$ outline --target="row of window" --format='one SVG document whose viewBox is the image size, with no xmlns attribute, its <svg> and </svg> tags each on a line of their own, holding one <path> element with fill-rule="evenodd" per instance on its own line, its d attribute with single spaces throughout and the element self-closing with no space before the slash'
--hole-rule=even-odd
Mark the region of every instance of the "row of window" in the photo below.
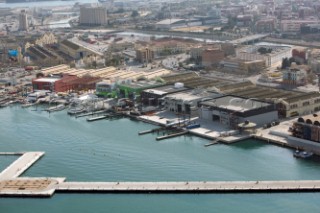
<svg viewBox="0 0 320 213">
<path fill-rule="evenodd" d="M 293 109 L 298 108 L 298 104 L 291 104 L 290 107 L 290 109 Z M 302 103 L 302 106 L 306 106 L 310 105 L 310 101 L 306 101 Z M 320 99 L 316 99 L 315 101 L 314 99 L 314 103 L 320 103 Z"/>
</svg>

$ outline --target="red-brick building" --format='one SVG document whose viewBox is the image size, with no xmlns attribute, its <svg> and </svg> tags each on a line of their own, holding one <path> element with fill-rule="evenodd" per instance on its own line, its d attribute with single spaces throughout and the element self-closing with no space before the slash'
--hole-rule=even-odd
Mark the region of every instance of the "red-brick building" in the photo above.
<svg viewBox="0 0 320 213">
<path fill-rule="evenodd" d="M 69 83 L 71 89 L 75 91 L 86 90 L 96 89 L 96 83 L 100 82 L 102 80 L 99 77 L 85 76 L 81 77 L 79 77 L 76 79 L 71 80 Z"/>
<path fill-rule="evenodd" d="M 49 90 L 55 92 L 64 92 L 70 90 L 71 88 L 69 84 L 70 81 L 78 78 L 77 76 L 73 75 L 62 75 L 64 76 L 47 77 L 43 77 L 37 78 L 32 80 L 33 89 L 36 90 Z"/>
<path fill-rule="evenodd" d="M 213 66 L 219 64 L 221 60 L 223 60 L 225 56 L 225 52 L 220 49 L 216 48 L 217 49 L 207 49 L 202 52 L 202 66 L 207 67 Z"/>
</svg>

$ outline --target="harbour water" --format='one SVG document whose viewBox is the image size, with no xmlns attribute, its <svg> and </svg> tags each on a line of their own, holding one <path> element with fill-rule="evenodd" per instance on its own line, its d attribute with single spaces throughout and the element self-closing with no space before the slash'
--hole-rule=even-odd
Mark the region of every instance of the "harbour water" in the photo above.
<svg viewBox="0 0 320 213">
<path fill-rule="evenodd" d="M 0 129 L 0 151 L 45 151 L 45 156 L 29 169 L 23 176 L 46 177 L 66 177 L 68 181 L 164 181 L 219 180 L 295 180 L 320 179 L 320 160 L 316 158 L 308 160 L 295 159 L 292 155 L 292 150 L 268 144 L 260 141 L 250 140 L 231 145 L 217 145 L 206 148 L 202 146 L 209 141 L 197 137 L 183 136 L 158 142 L 155 140 L 156 134 L 149 134 L 142 136 L 138 136 L 139 131 L 150 129 L 155 127 L 141 122 L 132 121 L 126 118 L 112 121 L 104 120 L 93 122 L 86 122 L 85 118 L 78 118 L 70 117 L 63 111 L 49 114 L 39 108 L 35 112 L 35 108 L 22 109 L 18 106 L 14 106 L 0 109 L 1 124 Z M 320 193 L 287 193 L 265 194 L 213 194 L 189 195 L 181 194 L 177 195 L 135 194 L 58 194 L 49 199 L 27 199 L 5 198 L 0 199 L 0 206 L 1 212 L 43 212 L 43 208 L 48 212 L 221 212 L 298 212 L 310 210 L 316 212 L 319 208 Z M 11 159 L 5 160 L 0 156 L 1 168 L 8 164 Z"/>
<path fill-rule="evenodd" d="M 0 155 L 0 171 L 4 170 L 4 169 L 16 160 L 17 160 L 19 156 L 5 155 Z M 2 141 L 1 138 L 0 141 Z"/>
</svg>

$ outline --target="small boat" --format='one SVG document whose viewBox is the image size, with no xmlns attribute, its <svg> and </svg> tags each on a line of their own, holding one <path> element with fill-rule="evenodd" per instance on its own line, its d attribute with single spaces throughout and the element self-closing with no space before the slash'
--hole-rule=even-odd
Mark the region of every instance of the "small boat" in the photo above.
<svg viewBox="0 0 320 213">
<path fill-rule="evenodd" d="M 100 120 L 107 118 L 107 117 L 105 114 L 104 116 L 100 116 L 91 118 L 87 118 L 87 121 L 90 122 Z"/>
<path fill-rule="evenodd" d="M 46 111 L 51 112 L 60 111 L 65 109 L 65 105 L 63 104 L 59 104 L 59 105 L 52 107 L 47 108 Z"/>
<path fill-rule="evenodd" d="M 0 109 L 2 107 L 6 107 L 12 104 L 16 103 L 17 102 L 12 100 L 1 104 L 0 105 Z"/>
<path fill-rule="evenodd" d="M 71 115 L 76 115 L 81 113 L 85 113 L 86 111 L 86 109 L 81 107 L 74 107 L 76 108 L 71 108 L 68 110 L 68 114 Z"/>
<path fill-rule="evenodd" d="M 299 158 L 308 158 L 312 156 L 313 156 L 313 152 L 303 151 L 296 150 L 293 155 L 294 157 Z"/>
<path fill-rule="evenodd" d="M 197 123 L 193 123 L 195 124 L 189 124 L 186 128 L 186 129 L 190 129 L 199 128 L 201 125 Z"/>
<path fill-rule="evenodd" d="M 26 104 L 22 104 L 21 107 L 24 108 L 30 107 L 36 105 L 36 103 L 24 103 Z"/>
</svg>

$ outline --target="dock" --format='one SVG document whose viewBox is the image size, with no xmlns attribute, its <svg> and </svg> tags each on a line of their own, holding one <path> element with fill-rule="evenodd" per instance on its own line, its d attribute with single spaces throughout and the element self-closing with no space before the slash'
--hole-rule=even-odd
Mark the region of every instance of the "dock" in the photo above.
<svg viewBox="0 0 320 213">
<path fill-rule="evenodd" d="M 89 122 L 91 122 L 99 120 L 105 119 L 109 116 L 105 115 L 102 115 L 104 116 L 99 116 L 91 118 L 89 118 L 85 119 Z"/>
<path fill-rule="evenodd" d="M 320 180 L 293 180 L 271 181 L 194 181 L 164 182 L 66 182 L 64 177 L 18 177 L 44 155 L 44 152 L 26 152 L 4 170 L 0 174 L 0 196 L 13 197 L 49 197 L 53 196 L 55 192 L 72 193 L 263 193 L 286 192 L 320 192 Z M 2 154 L 10 154 L 8 151 Z M 16 152 L 11 152 L 11 154 L 17 154 Z"/>
<path fill-rule="evenodd" d="M 150 130 L 142 131 L 137 134 L 142 135 L 150 133 L 158 132 L 165 129 L 166 128 L 161 127 L 159 128 L 155 128 Z"/>
<path fill-rule="evenodd" d="M 219 140 L 220 142 L 221 138 L 216 138 L 215 140 L 210 143 L 203 145 L 206 147 L 214 145 L 219 144 Z"/>
<path fill-rule="evenodd" d="M 162 140 L 171 138 L 187 134 L 189 132 L 187 131 L 183 131 L 181 132 L 175 133 L 162 136 L 156 137 L 156 140 Z"/>
<path fill-rule="evenodd" d="M 56 189 L 56 185 L 65 181 L 65 178 L 46 178 L 42 177 L 32 178 L 28 177 L 24 178 L 25 177 L 21 178 L 17 178 L 9 180 L 4 180 L 0 181 L 0 197 L 50 197 L 54 194 Z"/>
<path fill-rule="evenodd" d="M 235 193 L 239 192 L 285 192 L 312 191 L 320 191 L 320 180 L 302 180 L 300 181 L 204 181 L 182 182 L 63 182 L 57 185 L 56 190 L 64 192 L 76 192 L 93 193 L 97 192 L 114 193 L 226 193 L 231 192 Z"/>
<path fill-rule="evenodd" d="M 91 112 L 83 114 L 80 114 L 75 116 L 76 118 L 90 116 L 99 114 L 106 113 L 106 110 L 100 110 L 102 111 Z"/>
<path fill-rule="evenodd" d="M 11 164 L 4 170 L 0 173 L 0 180 L 10 179 L 15 178 L 19 176 L 23 173 L 31 166 L 40 158 L 44 155 L 44 152 L 26 152 L 19 158 Z"/>
</svg>

